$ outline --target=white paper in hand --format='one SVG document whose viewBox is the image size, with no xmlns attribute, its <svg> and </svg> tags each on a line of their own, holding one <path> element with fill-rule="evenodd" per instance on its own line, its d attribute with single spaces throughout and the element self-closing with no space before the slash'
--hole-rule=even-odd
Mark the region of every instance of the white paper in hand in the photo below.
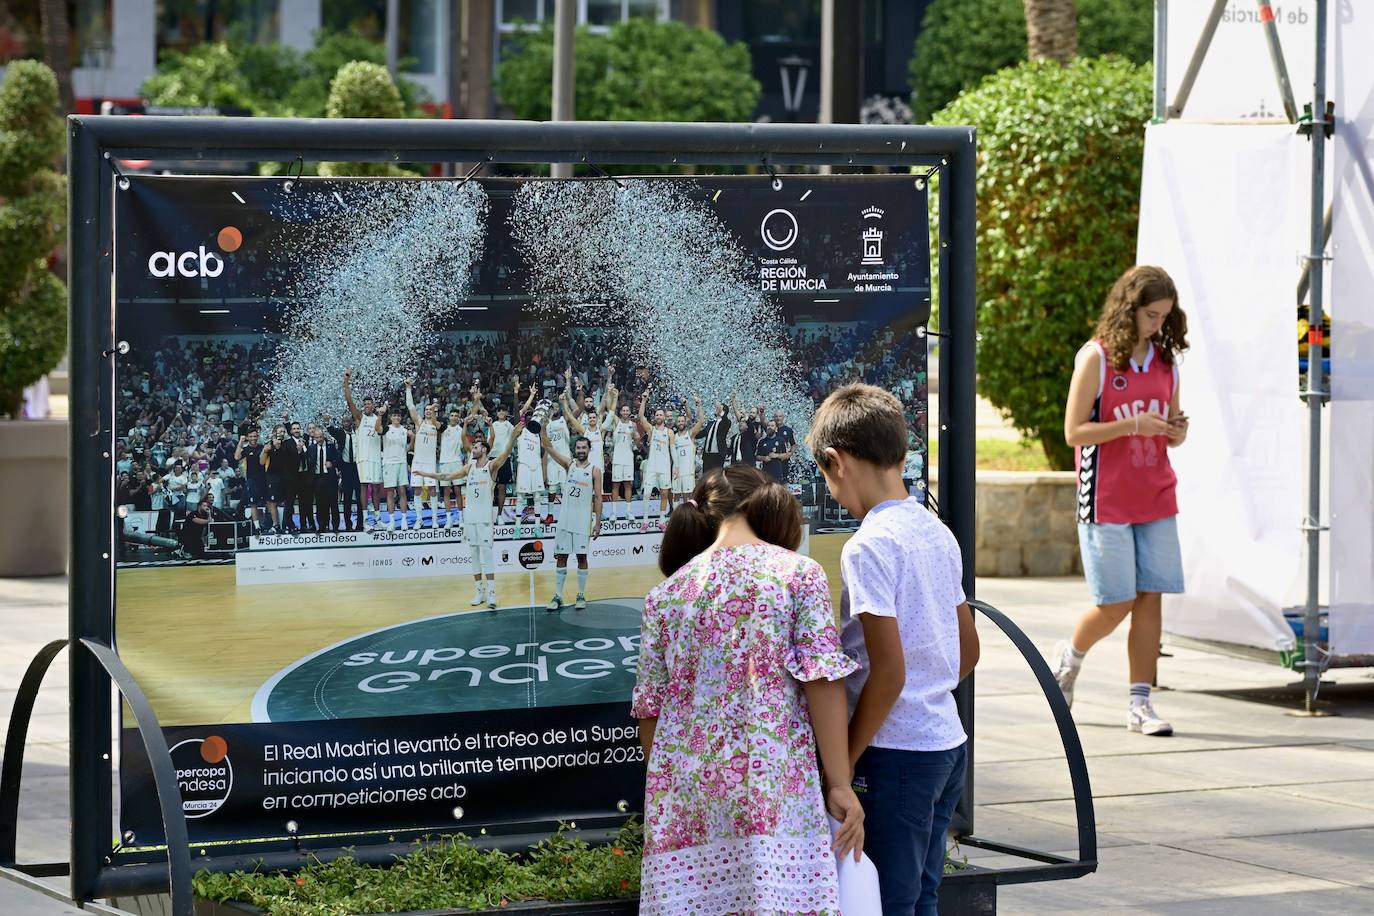
<svg viewBox="0 0 1374 916">
<path fill-rule="evenodd" d="M 855 863 L 852 852 L 842 856 L 837 854 L 839 897 L 841 916 L 882 916 L 882 910 L 878 875 L 875 867 L 867 855 L 861 855 L 860 860 Z M 827 815 L 833 837 L 841 825 L 834 817 Z"/>
</svg>

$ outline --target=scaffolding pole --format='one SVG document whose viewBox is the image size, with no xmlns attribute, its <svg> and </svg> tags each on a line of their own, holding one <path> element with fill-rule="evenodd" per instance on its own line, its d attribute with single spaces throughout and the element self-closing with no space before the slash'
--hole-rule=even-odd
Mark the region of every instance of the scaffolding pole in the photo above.
<svg viewBox="0 0 1374 916">
<path fill-rule="evenodd" d="M 1166 117 L 1173 118 L 1181 117 L 1204 60 L 1212 42 L 1218 25 L 1227 5 L 1227 0 L 1215 0 L 1192 55 L 1181 79 L 1173 104 L 1168 107 Z"/>
<path fill-rule="evenodd" d="M 1297 123 L 1297 108 L 1286 64 L 1276 26 L 1274 12 L 1268 0 L 1257 0 L 1259 8 L 1262 29 L 1284 107 L 1285 113 L 1290 123 Z"/>
<path fill-rule="evenodd" d="M 1305 711 L 1313 714 L 1322 668 L 1318 647 L 1319 632 L 1320 534 L 1325 527 L 1320 523 L 1321 503 L 1321 454 L 1322 410 L 1328 397 L 1325 387 L 1321 350 L 1309 347 L 1307 386 L 1304 396 L 1309 414 L 1308 505 L 1303 527 L 1307 550 L 1307 589 L 1304 619 L 1304 673 Z M 1326 103 L 1327 0 L 1315 0 L 1315 62 L 1311 162 L 1310 251 L 1308 255 L 1310 295 L 1310 325 L 1319 335 L 1323 324 L 1325 239 L 1324 226 L 1325 131 L 1323 118 Z"/>
<path fill-rule="evenodd" d="M 1153 117 L 1156 124 L 1167 119 L 1167 48 L 1168 24 L 1168 0 L 1155 0 L 1154 4 L 1153 105 Z"/>
</svg>

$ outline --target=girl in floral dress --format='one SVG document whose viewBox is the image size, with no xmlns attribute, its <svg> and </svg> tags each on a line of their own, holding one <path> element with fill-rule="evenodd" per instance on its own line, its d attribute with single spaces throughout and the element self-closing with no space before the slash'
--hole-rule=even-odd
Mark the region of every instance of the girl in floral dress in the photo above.
<svg viewBox="0 0 1374 916">
<path fill-rule="evenodd" d="M 660 567 L 670 577 L 646 596 L 639 667 L 631 714 L 639 719 L 647 761 L 641 913 L 682 916 L 839 913 L 835 855 L 858 854 L 863 843 L 862 810 L 850 784 L 844 678 L 856 665 L 841 652 L 824 571 L 815 561 L 794 552 L 800 541 L 802 519 L 796 498 L 753 467 L 737 466 L 710 472 L 669 518 L 660 553 Z M 832 842 L 826 810 L 843 822 Z M 816 750 L 825 770 L 823 794 Z"/>
</svg>

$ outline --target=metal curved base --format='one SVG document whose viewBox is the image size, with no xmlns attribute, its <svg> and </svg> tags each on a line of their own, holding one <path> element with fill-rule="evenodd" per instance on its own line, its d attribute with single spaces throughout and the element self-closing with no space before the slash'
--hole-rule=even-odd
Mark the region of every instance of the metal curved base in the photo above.
<svg viewBox="0 0 1374 916">
<path fill-rule="evenodd" d="M 151 705 L 133 675 L 109 646 L 84 638 L 80 642 L 98 660 L 119 689 L 133 713 L 151 765 L 168 847 L 168 874 L 171 903 L 170 916 L 193 916 L 194 902 L 191 880 L 192 872 L 187 829 L 175 772 L 166 740 Z M 14 701 L 0 772 L 0 876 L 15 880 L 46 894 L 66 899 L 65 895 L 35 879 L 69 874 L 69 863 L 47 863 L 39 865 L 17 865 L 16 856 L 19 796 L 27 732 L 38 690 L 53 659 L 69 642 L 57 639 L 42 648 L 29 665 Z M 90 900 L 81 903 L 90 909 Z"/>
<path fill-rule="evenodd" d="M 1081 742 L 1069 707 L 1051 671 L 1038 650 L 1024 632 L 1002 612 L 984 602 L 970 599 L 969 605 L 993 622 L 1022 654 L 1039 684 L 1054 717 L 1068 765 L 1075 805 L 1079 852 L 1077 860 L 971 836 L 960 837 L 959 842 L 964 845 L 1036 861 L 1041 865 L 998 871 L 998 884 L 1024 883 L 1080 877 L 1097 870 L 1097 847 L 1094 808 L 1089 776 Z"/>
</svg>

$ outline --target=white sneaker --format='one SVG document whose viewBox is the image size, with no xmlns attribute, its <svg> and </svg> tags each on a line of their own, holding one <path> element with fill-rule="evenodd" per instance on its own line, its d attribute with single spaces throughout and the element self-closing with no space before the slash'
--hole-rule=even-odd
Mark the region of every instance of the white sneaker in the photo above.
<svg viewBox="0 0 1374 916">
<path fill-rule="evenodd" d="M 473 598 L 470 603 L 470 606 L 475 607 L 481 606 L 485 601 L 485 595 L 483 590 L 479 588 L 475 593 Z"/>
<path fill-rule="evenodd" d="M 577 594 L 574 606 L 576 610 L 585 610 L 587 607 L 587 600 L 583 594 Z"/>
<path fill-rule="evenodd" d="M 1155 711 L 1148 700 L 1142 703 L 1133 703 L 1129 708 L 1127 726 L 1129 731 L 1141 733 L 1146 736 L 1170 736 L 1174 733 L 1171 724 L 1161 718 Z"/>
<path fill-rule="evenodd" d="M 546 606 L 546 610 L 552 612 L 560 610 L 563 606 L 563 601 L 560 595 L 555 595 L 550 600 Z"/>
<path fill-rule="evenodd" d="M 408 530 L 408 515 L 402 515 L 400 521 L 400 530 L 404 531 Z M 418 522 L 417 525 L 418 528 Z"/>
<path fill-rule="evenodd" d="M 395 521 L 394 517 L 388 519 L 386 526 L 386 531 L 395 531 Z"/>
<path fill-rule="evenodd" d="M 487 606 L 489 610 L 497 610 L 497 601 L 494 586 L 487 591 Z"/>
<path fill-rule="evenodd" d="M 1075 681 L 1079 673 L 1079 668 L 1071 664 L 1072 660 L 1071 647 L 1070 643 L 1066 641 L 1056 645 L 1052 659 L 1056 665 L 1054 672 L 1055 679 L 1062 692 L 1067 704 L 1072 708 Z"/>
<path fill-rule="evenodd" d="M 438 530 L 440 527 L 439 518 L 439 514 L 437 510 L 434 510 L 432 516 L 432 521 L 431 528 L 434 530 Z"/>
<path fill-rule="evenodd" d="M 452 529 L 453 523 L 452 513 L 447 513 L 445 521 L 443 528 L 447 531 Z"/>
</svg>

